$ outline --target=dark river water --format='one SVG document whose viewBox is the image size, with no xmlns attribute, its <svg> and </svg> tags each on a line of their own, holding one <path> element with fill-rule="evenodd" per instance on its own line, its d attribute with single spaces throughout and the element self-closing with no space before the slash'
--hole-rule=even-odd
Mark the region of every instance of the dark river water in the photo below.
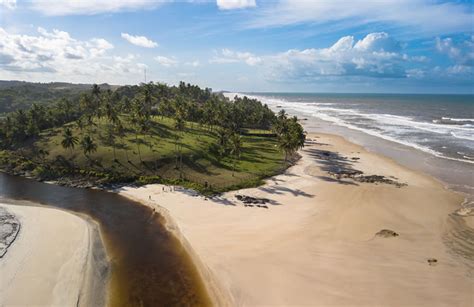
<svg viewBox="0 0 474 307">
<path fill-rule="evenodd" d="M 189 256 L 178 240 L 165 229 L 162 218 L 147 207 L 116 194 L 102 191 L 63 187 L 0 173 L 0 199 L 13 200 L 19 201 L 24 200 L 33 202 L 37 204 L 59 208 L 86 215 L 98 222 L 109 260 L 110 274 L 110 279 L 107 292 L 107 300 L 110 306 L 207 306 L 211 305 L 208 295 L 196 269 Z"/>
</svg>

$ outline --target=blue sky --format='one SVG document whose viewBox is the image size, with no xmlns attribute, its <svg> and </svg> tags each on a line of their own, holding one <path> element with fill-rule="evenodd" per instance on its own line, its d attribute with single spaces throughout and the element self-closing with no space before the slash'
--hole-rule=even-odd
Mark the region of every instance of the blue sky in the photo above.
<svg viewBox="0 0 474 307">
<path fill-rule="evenodd" d="M 246 91 L 442 93 L 474 93 L 474 21 L 472 1 L 379 0 L 363 1 L 274 0 L 270 1 L 248 0 L 190 0 L 186 1 L 120 0 L 111 1 L 77 0 L 52 1 L 48 0 L 0 0 L 0 79 L 9 79 L 45 82 L 56 81 L 87 83 L 135 84 L 144 81 L 144 71 L 147 70 L 147 81 L 158 81 L 173 84 L 182 80 L 219 90 Z"/>
</svg>

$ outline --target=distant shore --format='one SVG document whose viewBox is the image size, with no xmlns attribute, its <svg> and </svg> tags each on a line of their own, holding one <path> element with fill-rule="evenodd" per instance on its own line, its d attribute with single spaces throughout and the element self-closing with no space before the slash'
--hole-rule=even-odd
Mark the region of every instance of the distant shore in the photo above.
<svg viewBox="0 0 474 307">
<path fill-rule="evenodd" d="M 325 134 L 310 134 L 308 143 L 301 152 L 302 159 L 284 173 L 268 179 L 264 186 L 225 193 L 218 197 L 207 198 L 182 188 L 159 185 L 149 185 L 137 188 L 126 187 L 119 190 L 122 195 L 138 200 L 164 214 L 170 229 L 182 238 L 196 262 L 212 296 L 223 305 L 296 305 L 300 304 L 333 305 L 393 305 L 470 306 L 474 299 L 472 292 L 474 265 L 470 239 L 464 235 L 473 224 L 473 216 L 463 216 L 459 210 L 464 196 L 446 189 L 434 179 L 401 166 L 389 159 L 370 152 L 337 136 Z"/>
<path fill-rule="evenodd" d="M 92 304 L 96 306 L 105 305 L 104 292 L 106 281 L 95 280 L 95 263 L 101 259 L 94 259 L 92 254 L 98 234 L 97 226 L 91 222 L 65 211 L 31 205 L 0 204 L 1 208 L 17 219 L 21 225 L 21 230 L 16 238 L 0 261 L 0 269 L 2 280 L 0 287 L 0 305 L 29 305 L 86 306 Z"/>
</svg>

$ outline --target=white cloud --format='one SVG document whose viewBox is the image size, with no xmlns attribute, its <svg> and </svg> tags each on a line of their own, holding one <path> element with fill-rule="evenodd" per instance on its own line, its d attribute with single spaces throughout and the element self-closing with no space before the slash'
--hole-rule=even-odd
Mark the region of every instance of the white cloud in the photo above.
<svg viewBox="0 0 474 307">
<path fill-rule="evenodd" d="M 200 62 L 201 61 L 196 60 L 195 61 L 187 62 L 184 64 L 186 65 L 194 67 L 199 67 L 201 65 Z"/>
<path fill-rule="evenodd" d="M 38 35 L 23 35 L 10 33 L 0 27 L 0 79 L 23 79 L 43 81 L 48 80 L 64 80 L 89 83 L 97 81 L 102 82 L 122 79 L 129 78 L 131 74 L 141 74 L 143 64 L 137 63 L 137 57 L 128 55 L 126 58 L 114 57 L 108 53 L 115 47 L 109 42 L 101 38 L 94 38 L 87 40 L 79 40 L 71 37 L 69 33 L 55 29 L 50 32 L 42 28 L 37 29 Z"/>
<path fill-rule="evenodd" d="M 370 23 L 385 23 L 397 26 L 413 35 L 438 35 L 456 32 L 472 31 L 472 4 L 467 3 L 441 3 L 437 1 L 423 0 L 391 0 L 377 1 L 355 0 L 348 1 L 344 0 L 321 1 L 307 0 L 281 0 L 275 4 L 268 6 L 260 12 L 257 18 L 250 22 L 249 26 L 254 27 L 280 26 L 304 23 L 322 24 L 335 23 L 338 29 L 343 28 L 350 28 L 358 25 Z"/>
<path fill-rule="evenodd" d="M 382 33 L 370 33 L 362 39 L 356 42 L 353 36 L 348 36 L 340 38 L 337 42 L 328 48 L 314 49 L 314 48 L 302 50 L 293 49 L 279 54 L 264 58 L 265 66 L 269 66 L 269 76 L 272 78 L 285 80 L 301 80 L 311 81 L 321 77 L 342 76 L 380 77 L 401 78 L 406 77 L 406 72 L 402 63 L 408 61 L 410 58 L 400 52 L 400 44 L 393 40 L 388 34 Z"/>
<path fill-rule="evenodd" d="M 313 82 L 322 78 L 353 77 L 384 78 L 405 78 L 409 76 L 406 68 L 408 63 L 418 63 L 427 61 L 427 58 L 412 57 L 402 53 L 402 45 L 386 33 L 382 32 L 368 34 L 358 41 L 352 36 L 344 36 L 332 45 L 326 48 L 310 48 L 302 50 L 294 49 L 275 54 L 258 55 L 248 52 L 239 52 L 228 49 L 217 50 L 209 62 L 218 64 L 233 63 L 245 63 L 250 66 L 259 65 L 259 69 L 269 81 L 306 82 Z M 414 75 L 415 71 L 410 74 Z"/>
<path fill-rule="evenodd" d="M 257 6 L 255 0 L 217 0 L 217 4 L 218 8 L 223 10 L 240 9 L 253 7 Z"/>
<path fill-rule="evenodd" d="M 121 33 L 121 37 L 128 41 L 130 43 L 134 45 L 146 48 L 154 48 L 158 46 L 158 44 L 144 36 L 140 36 L 136 35 L 136 36 L 128 34 L 129 33 Z"/>
<path fill-rule="evenodd" d="M 448 57 L 455 61 L 457 65 L 474 66 L 474 36 L 472 36 L 468 39 L 460 42 L 456 42 L 451 38 L 446 38 L 442 39 L 438 38 L 436 40 L 436 49 L 441 53 L 448 55 Z"/>
<path fill-rule="evenodd" d="M 311 82 L 321 78 L 348 76 L 382 78 L 406 78 L 407 74 L 404 63 L 426 61 L 426 58 L 411 57 L 403 53 L 401 44 L 384 32 L 378 32 L 369 34 L 357 42 L 353 36 L 346 36 L 341 38 L 331 46 L 324 48 L 311 48 L 302 50 L 294 49 L 275 54 L 258 56 L 249 52 L 239 52 L 228 49 L 223 49 L 215 54 L 209 62 L 218 64 L 233 63 L 245 63 L 250 66 L 260 65 L 261 69 L 265 74 L 267 79 L 275 81 L 304 81 Z"/>
<path fill-rule="evenodd" d="M 157 56 L 153 58 L 161 65 L 167 67 L 176 66 L 179 62 L 173 57 L 171 58 L 163 56 Z"/>
<path fill-rule="evenodd" d="M 153 9 L 167 1 L 165 0 L 63 0 L 59 1 L 45 0 L 31 0 L 30 4 L 33 9 L 39 11 L 45 15 L 52 16 L 77 15 L 90 15 L 113 12 L 128 11 L 132 11 L 142 9 Z"/>
<path fill-rule="evenodd" d="M 10 9 L 12 10 L 16 8 L 16 5 L 17 1 L 15 0 L 0 0 L 0 7 L 2 7 L 2 6 L 8 9 Z"/>
<path fill-rule="evenodd" d="M 216 51 L 216 55 L 208 62 L 219 64 L 232 63 L 243 62 L 250 66 L 254 66 L 261 63 L 262 59 L 254 54 L 247 52 L 238 52 L 225 48 L 220 51 L 220 53 Z"/>
</svg>

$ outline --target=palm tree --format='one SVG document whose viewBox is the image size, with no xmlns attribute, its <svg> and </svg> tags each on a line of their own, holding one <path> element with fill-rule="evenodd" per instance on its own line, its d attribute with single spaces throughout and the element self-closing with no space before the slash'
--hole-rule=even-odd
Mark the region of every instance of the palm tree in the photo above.
<svg viewBox="0 0 474 307">
<path fill-rule="evenodd" d="M 93 84 L 92 91 L 91 89 L 93 100 L 95 110 L 94 108 L 94 110 L 97 117 L 100 118 L 102 114 L 101 113 L 101 89 L 97 84 Z"/>
<path fill-rule="evenodd" d="M 77 143 L 78 143 L 78 138 L 74 136 L 73 135 L 71 130 L 69 129 L 71 128 L 66 128 L 63 132 L 63 138 L 61 142 L 62 147 L 66 149 L 70 149 L 72 155 L 72 151 Z"/>
<path fill-rule="evenodd" d="M 135 140 L 137 147 L 140 162 L 142 162 L 141 154 L 140 149 L 140 142 L 138 136 L 142 127 L 141 123 L 143 116 L 143 108 L 141 103 L 139 99 L 134 99 L 132 103 L 132 110 L 130 120 L 131 124 L 134 126 L 135 134 Z"/>
<path fill-rule="evenodd" d="M 117 158 L 116 157 L 116 137 L 115 132 L 116 132 L 114 124 L 109 124 L 108 126 L 107 124 L 106 134 L 106 138 L 108 145 L 112 145 L 113 149 L 114 162 L 118 162 Z"/>
<path fill-rule="evenodd" d="M 181 178 L 182 166 L 182 160 L 181 147 L 180 143 L 178 146 L 178 141 L 181 137 L 182 131 L 184 130 L 185 126 L 185 122 L 184 120 L 179 113 L 177 113 L 175 119 L 175 123 L 174 127 L 177 132 L 176 131 L 175 138 L 175 150 L 177 154 L 176 157 L 176 168 L 178 168 L 178 157 L 179 159 L 179 164 L 180 176 Z"/>
<path fill-rule="evenodd" d="M 94 142 L 92 138 L 88 135 L 85 135 L 81 141 L 81 146 L 83 150 L 83 152 L 86 158 L 90 161 L 90 154 L 97 151 L 97 146 Z"/>
<path fill-rule="evenodd" d="M 240 158 L 241 151 L 242 147 L 242 143 L 240 135 L 239 135 L 235 133 L 231 136 L 230 148 L 230 152 L 233 156 L 233 167 L 232 176 L 234 176 L 236 161 L 236 160 Z"/>
<path fill-rule="evenodd" d="M 119 120 L 115 126 L 115 129 L 117 134 L 121 140 L 122 145 L 125 151 L 126 155 L 127 162 L 130 162 L 128 154 L 127 145 L 125 141 L 125 138 L 126 134 L 125 129 L 122 124 L 120 120 Z"/>
<path fill-rule="evenodd" d="M 290 118 L 285 117 L 287 116 L 279 116 L 276 125 L 274 128 L 278 138 L 279 147 L 285 152 L 285 161 L 287 161 L 289 156 L 293 154 L 298 150 L 304 146 L 306 136 L 303 128 L 298 122 L 296 117 Z"/>
<path fill-rule="evenodd" d="M 76 125 L 82 133 L 84 126 L 84 119 L 81 115 L 81 117 L 78 117 L 75 122 Z"/>
</svg>

